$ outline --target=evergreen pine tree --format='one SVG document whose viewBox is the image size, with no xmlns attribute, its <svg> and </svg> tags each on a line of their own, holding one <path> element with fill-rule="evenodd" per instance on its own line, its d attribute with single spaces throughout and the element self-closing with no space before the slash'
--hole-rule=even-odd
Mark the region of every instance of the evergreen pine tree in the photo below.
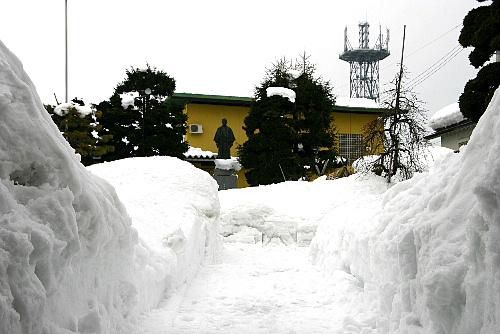
<svg viewBox="0 0 500 334">
<path fill-rule="evenodd" d="M 51 116 L 54 122 L 58 127 L 64 137 L 76 153 L 80 154 L 82 164 L 86 165 L 90 165 L 99 160 L 101 156 L 109 152 L 112 152 L 114 148 L 108 144 L 110 140 L 110 135 L 105 135 L 100 133 L 101 127 L 98 122 L 96 113 L 83 114 L 78 108 L 84 106 L 83 101 L 76 98 L 72 99 L 73 106 L 69 105 L 58 113 L 55 112 L 55 107 L 50 105 L 44 106 Z"/>
<path fill-rule="evenodd" d="M 170 98 L 175 89 L 175 80 L 164 72 L 150 67 L 148 64 L 146 69 L 132 68 L 126 71 L 126 79 L 116 87 L 114 93 L 108 101 L 101 102 L 96 108 L 102 112 L 102 124 L 107 132 L 113 136 L 114 153 L 105 156 L 106 161 L 130 157 L 141 156 L 167 155 L 182 158 L 188 147 L 183 138 L 186 133 L 187 116 L 183 112 L 183 106 Z M 135 95 L 134 100 L 128 105 L 123 104 L 122 95 L 130 93 Z M 147 95 L 148 87 L 152 91 Z"/>
<path fill-rule="evenodd" d="M 462 29 L 459 38 L 460 44 L 464 47 L 475 47 L 469 56 L 470 63 L 477 68 L 483 66 L 493 55 L 496 51 L 500 50 L 500 0 L 493 0 L 489 5 L 480 7 L 473 9 L 465 16 Z M 500 63 L 490 63 L 482 68 L 474 79 L 470 80 L 464 88 L 464 91 L 459 100 L 460 109 L 464 116 L 469 119 L 477 122 L 484 112 L 490 101 L 496 88 L 500 86 Z M 477 0 L 483 2 L 486 0 Z"/>
<path fill-rule="evenodd" d="M 285 59 L 281 59 L 268 70 L 262 83 L 255 90 L 255 102 L 244 122 L 244 129 L 249 139 L 239 149 L 240 162 L 247 170 L 246 176 L 249 183 L 253 185 L 276 183 L 285 180 L 295 180 L 305 176 L 307 166 L 314 166 L 319 148 L 332 148 L 334 143 L 334 133 L 332 129 L 332 110 L 334 99 L 329 84 L 314 77 L 314 68 L 305 57 L 295 66 Z M 281 87 L 292 89 L 296 92 L 295 103 L 281 96 L 274 96 L 268 97 L 266 90 L 270 87 Z"/>
</svg>

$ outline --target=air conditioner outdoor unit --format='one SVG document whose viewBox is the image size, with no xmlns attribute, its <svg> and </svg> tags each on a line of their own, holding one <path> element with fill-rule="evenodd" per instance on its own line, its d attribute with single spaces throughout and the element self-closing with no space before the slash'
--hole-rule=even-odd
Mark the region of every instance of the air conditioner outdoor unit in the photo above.
<svg viewBox="0 0 500 334">
<path fill-rule="evenodd" d="M 191 124 L 190 123 L 189 128 L 190 133 L 195 134 L 199 134 L 203 133 L 203 129 L 201 124 Z"/>
</svg>

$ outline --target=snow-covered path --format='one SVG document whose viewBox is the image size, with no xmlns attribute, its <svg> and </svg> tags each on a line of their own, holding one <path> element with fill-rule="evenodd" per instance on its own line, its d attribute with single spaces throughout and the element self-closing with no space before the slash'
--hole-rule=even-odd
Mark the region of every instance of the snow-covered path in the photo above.
<svg viewBox="0 0 500 334">
<path fill-rule="evenodd" d="M 308 262 L 308 247 L 272 245 L 266 246 L 237 243 L 226 243 L 222 259 L 222 263 L 203 267 L 183 296 L 174 295 L 161 307 L 141 318 L 138 333 L 335 333 L 337 329 L 341 334 L 348 330 L 353 333 L 360 333 L 363 327 L 363 333 L 371 333 L 369 329 L 375 327 L 374 319 L 365 320 L 362 324 L 352 319 L 348 314 L 356 314 L 356 319 L 365 309 L 364 303 L 360 301 L 362 288 L 355 278 L 343 272 L 336 272 L 333 277 L 326 277 Z"/>
</svg>

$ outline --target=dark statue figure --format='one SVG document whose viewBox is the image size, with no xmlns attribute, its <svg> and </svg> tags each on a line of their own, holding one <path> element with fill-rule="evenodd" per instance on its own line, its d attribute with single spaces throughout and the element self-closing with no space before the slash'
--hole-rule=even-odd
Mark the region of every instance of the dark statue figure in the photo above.
<svg viewBox="0 0 500 334">
<path fill-rule="evenodd" d="M 214 142 L 215 140 L 218 150 L 218 154 L 217 159 L 231 159 L 230 153 L 230 149 L 234 143 L 235 139 L 232 129 L 227 125 L 227 121 L 224 117 L 222 120 L 222 125 L 218 128 L 214 137 Z"/>
</svg>

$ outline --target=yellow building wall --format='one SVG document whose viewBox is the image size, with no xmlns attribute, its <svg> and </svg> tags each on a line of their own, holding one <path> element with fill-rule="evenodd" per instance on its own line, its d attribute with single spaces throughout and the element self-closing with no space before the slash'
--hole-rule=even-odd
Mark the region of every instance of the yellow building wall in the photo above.
<svg viewBox="0 0 500 334">
<path fill-rule="evenodd" d="M 363 134 L 365 126 L 369 123 L 376 119 L 377 119 L 378 115 L 374 114 L 361 114 L 345 113 L 341 113 L 333 112 L 333 125 L 336 129 L 336 133 L 351 134 Z"/>
<path fill-rule="evenodd" d="M 201 124 L 203 128 L 203 133 L 199 134 L 193 134 L 188 132 L 186 138 L 190 146 L 199 148 L 217 153 L 217 147 L 213 140 L 217 128 L 221 126 L 222 117 L 228 119 L 228 126 L 232 129 L 236 139 L 231 150 L 231 156 L 238 156 L 237 147 L 247 141 L 247 136 L 242 128 L 244 121 L 250 110 L 250 107 L 238 106 L 229 106 L 205 104 L 198 104 L 190 103 L 185 106 L 185 111 L 188 117 L 188 124 Z"/>
<path fill-rule="evenodd" d="M 336 130 L 336 135 L 343 134 L 364 134 L 366 125 L 375 120 L 381 115 L 377 114 L 365 114 L 343 113 L 333 112 L 333 119 L 332 123 Z M 374 152 L 367 152 L 365 153 L 376 154 L 381 153 L 381 147 Z M 338 150 L 341 148 L 337 146 Z M 339 145 L 339 143 L 336 144 Z"/>
<path fill-rule="evenodd" d="M 221 124 L 222 117 L 228 119 L 228 126 L 232 129 L 236 139 L 231 151 L 231 156 L 238 156 L 237 148 L 244 143 L 248 139 L 243 129 L 244 121 L 250 110 L 250 107 L 240 106 L 229 106 L 210 104 L 187 103 L 185 107 L 185 111 L 188 117 L 188 124 L 201 124 L 203 128 L 203 133 L 197 134 L 187 133 L 186 138 L 190 146 L 217 153 L 217 147 L 213 140 L 216 130 Z M 362 134 L 365 126 L 370 122 L 376 119 L 378 115 L 374 114 L 365 114 L 343 113 L 333 112 L 333 124 L 337 134 L 343 133 L 348 134 Z M 238 188 L 248 187 L 248 183 L 244 174 L 244 170 L 238 171 Z"/>
<path fill-rule="evenodd" d="M 237 148 L 249 139 L 243 129 L 244 120 L 250 111 L 250 107 L 240 106 L 229 106 L 206 104 L 187 103 L 185 107 L 185 111 L 188 117 L 188 124 L 201 124 L 204 132 L 200 134 L 193 134 L 188 132 L 186 136 L 187 141 L 190 146 L 217 153 L 217 147 L 213 140 L 217 128 L 221 126 L 221 120 L 225 117 L 228 121 L 228 126 L 232 129 L 236 139 L 231 149 L 231 156 L 238 156 Z M 244 170 L 238 171 L 238 188 L 249 187 L 248 183 L 244 174 Z"/>
</svg>

